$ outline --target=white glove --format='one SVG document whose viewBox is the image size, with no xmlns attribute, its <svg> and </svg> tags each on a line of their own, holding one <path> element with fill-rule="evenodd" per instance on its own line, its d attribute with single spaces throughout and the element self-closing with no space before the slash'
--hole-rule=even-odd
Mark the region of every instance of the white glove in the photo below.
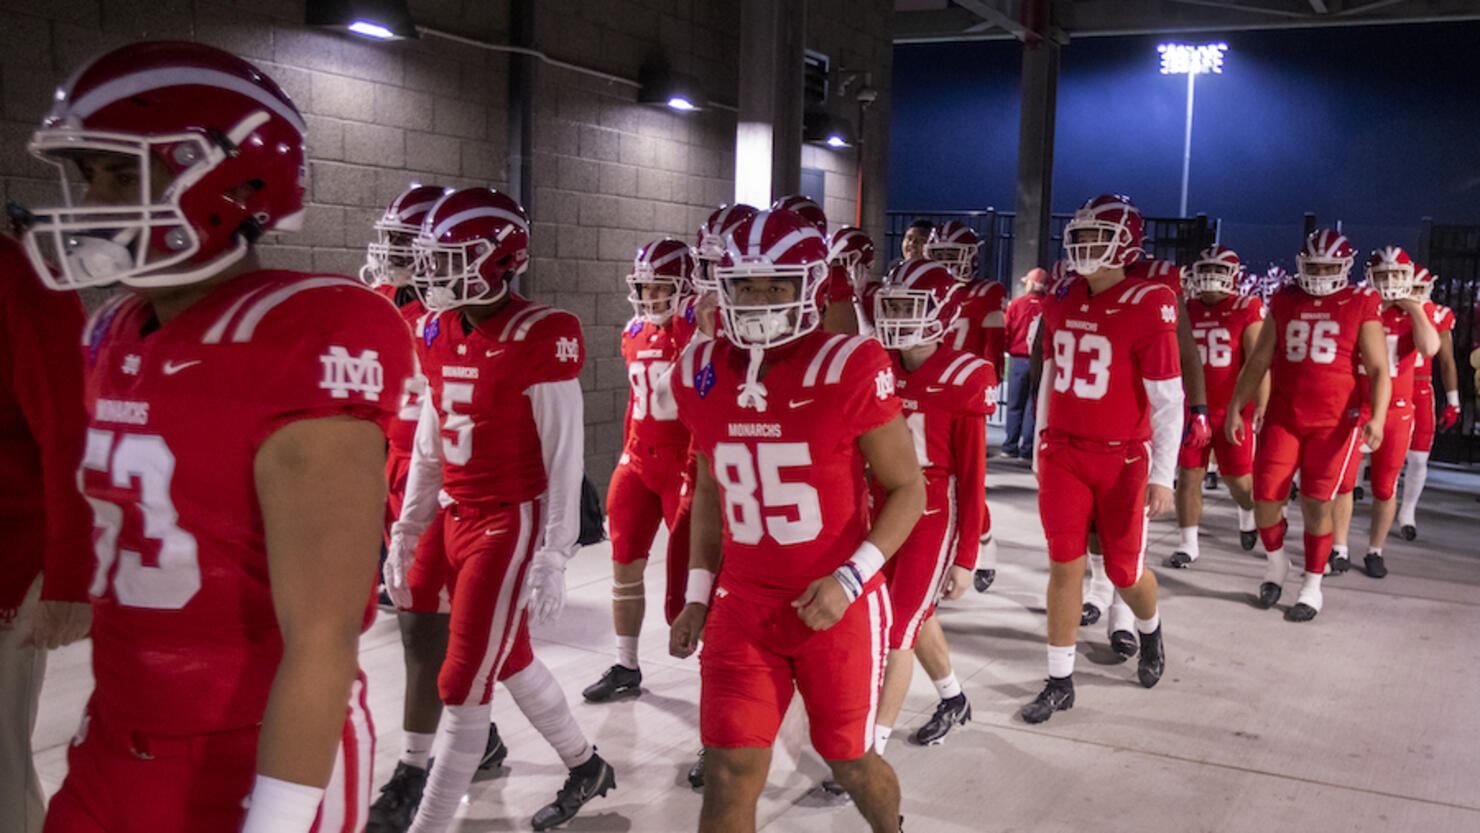
<svg viewBox="0 0 1480 833">
<path fill-rule="evenodd" d="M 414 563 L 418 537 L 393 531 L 387 550 L 387 556 L 382 569 L 383 584 L 387 594 L 398 609 L 409 609 L 413 602 L 408 580 L 408 575 Z"/>
<path fill-rule="evenodd" d="M 565 559 L 556 554 L 545 552 L 541 552 L 536 554 L 527 579 L 530 594 L 529 601 L 529 610 L 532 622 L 542 624 L 558 617 L 562 610 L 565 602 Z"/>
</svg>

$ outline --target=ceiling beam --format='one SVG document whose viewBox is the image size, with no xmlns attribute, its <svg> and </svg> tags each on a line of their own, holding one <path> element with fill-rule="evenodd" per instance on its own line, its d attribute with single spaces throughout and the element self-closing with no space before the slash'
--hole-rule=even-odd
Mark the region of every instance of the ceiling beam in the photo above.
<svg viewBox="0 0 1480 833">
<path fill-rule="evenodd" d="M 1325 0 L 1308 0 L 1310 7 L 1315 14 L 1322 15 L 1327 14 L 1329 10 L 1328 10 Z"/>
<path fill-rule="evenodd" d="M 1000 28 L 1010 33 L 1019 40 L 1024 40 L 1027 36 L 1027 29 L 1019 21 L 1014 19 L 1001 10 L 983 0 L 954 0 L 958 5 L 983 19 L 985 23 L 993 27 Z M 967 31 L 979 31 L 982 24 L 969 27 Z"/>
</svg>

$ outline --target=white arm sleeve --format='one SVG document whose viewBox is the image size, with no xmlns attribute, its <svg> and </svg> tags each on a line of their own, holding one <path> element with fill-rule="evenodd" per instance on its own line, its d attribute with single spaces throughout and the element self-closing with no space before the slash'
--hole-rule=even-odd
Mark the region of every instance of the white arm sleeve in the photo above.
<svg viewBox="0 0 1480 833">
<path fill-rule="evenodd" d="M 538 549 L 568 560 L 577 551 L 580 522 L 580 501 L 583 472 L 584 440 L 583 397 L 578 379 L 534 385 L 525 392 L 530 399 L 547 475 L 547 490 L 543 497 L 544 532 Z"/>
<path fill-rule="evenodd" d="M 1149 484 L 1173 487 L 1178 453 L 1183 431 L 1182 421 L 1184 397 L 1180 376 L 1163 380 L 1143 380 L 1150 408 L 1153 435 L 1149 477 Z"/>
<path fill-rule="evenodd" d="M 442 481 L 442 460 L 440 420 L 429 396 L 423 399 L 414 437 L 412 454 L 401 514 L 392 527 L 392 533 L 419 537 L 434 520 L 438 507 L 438 496 Z"/>
</svg>

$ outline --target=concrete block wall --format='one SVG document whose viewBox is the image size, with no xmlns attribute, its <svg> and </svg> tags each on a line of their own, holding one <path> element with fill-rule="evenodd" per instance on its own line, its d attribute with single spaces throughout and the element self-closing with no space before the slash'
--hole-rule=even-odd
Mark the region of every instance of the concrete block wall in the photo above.
<svg viewBox="0 0 1480 833">
<path fill-rule="evenodd" d="M 57 186 L 48 166 L 29 156 L 24 147 L 56 84 L 87 57 L 132 40 L 168 38 L 206 42 L 243 55 L 279 82 L 303 111 L 309 126 L 308 212 L 303 232 L 269 237 L 260 249 L 268 266 L 356 275 L 373 220 L 408 182 L 507 187 L 507 55 L 431 37 L 385 44 L 303 26 L 302 0 L 0 0 L 0 199 L 35 204 L 54 201 Z M 589 356 L 582 378 L 586 410 L 587 472 L 602 490 L 619 453 L 628 382 L 619 352 L 619 329 L 631 315 L 623 279 L 639 244 L 666 234 L 691 242 L 698 225 L 716 205 L 733 201 L 734 112 L 721 106 L 686 115 L 636 102 L 636 86 L 536 62 L 531 200 L 533 263 L 521 286 L 526 295 L 575 312 L 585 329 Z M 701 81 L 712 101 L 735 105 L 739 73 L 739 4 L 711 0 L 538 0 L 534 44 L 553 58 L 635 81 L 644 62 L 658 58 Z M 873 68 L 875 88 L 888 90 L 890 0 L 810 0 L 807 45 L 832 55 L 834 66 Z M 420 25 L 492 43 L 508 43 L 509 0 L 411 0 L 411 12 Z M 806 156 L 827 172 L 828 211 L 840 224 L 853 221 L 854 153 L 817 149 Z M 878 232 L 883 228 L 883 197 L 868 211 Z M 882 118 L 867 136 L 883 152 Z"/>
</svg>

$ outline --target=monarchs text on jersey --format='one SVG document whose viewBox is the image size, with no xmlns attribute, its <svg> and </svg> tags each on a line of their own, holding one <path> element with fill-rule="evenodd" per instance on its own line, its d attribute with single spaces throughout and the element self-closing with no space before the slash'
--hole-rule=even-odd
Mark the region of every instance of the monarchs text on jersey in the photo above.
<svg viewBox="0 0 1480 833">
<path fill-rule="evenodd" d="M 772 364 L 764 378 L 765 410 L 739 405 L 738 393 L 746 379 L 747 354 L 724 339 L 693 342 L 682 355 L 675 392 L 681 421 L 693 432 L 695 449 L 707 456 L 718 488 L 724 524 L 721 587 L 768 603 L 792 600 L 814 580 L 828 574 L 852 556 L 868 529 L 864 460 L 856 439 L 888 422 L 901 412 L 890 361 L 878 342 L 858 336 L 813 332 L 794 343 L 766 352 Z"/>
<path fill-rule="evenodd" d="M 254 482 L 254 458 L 259 447 L 274 431 L 295 420 L 346 415 L 387 425 L 413 367 L 409 332 L 395 310 L 358 283 L 342 277 L 263 270 L 234 278 L 163 325 L 155 326 L 151 309 L 139 296 L 117 295 L 97 311 L 83 332 L 88 428 L 79 481 L 94 512 L 97 567 L 93 583 L 94 707 L 118 725 L 160 734 L 194 734 L 246 727 L 260 722 L 283 648 L 271 598 L 263 525 Z"/>
</svg>

